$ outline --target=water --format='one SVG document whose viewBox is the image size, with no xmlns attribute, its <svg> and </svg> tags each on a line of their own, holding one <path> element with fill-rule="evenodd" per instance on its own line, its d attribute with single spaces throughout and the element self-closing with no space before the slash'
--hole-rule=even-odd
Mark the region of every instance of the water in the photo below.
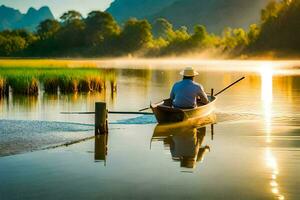
<svg viewBox="0 0 300 200">
<path fill-rule="evenodd" d="M 300 97 L 300 62 L 292 61 L 271 62 L 261 61 L 200 61 L 188 60 L 137 62 L 129 61 L 102 62 L 104 66 L 116 70 L 118 91 L 112 94 L 110 90 L 99 94 L 55 95 L 40 94 L 37 98 L 16 96 L 0 100 L 0 137 L 0 152 L 6 157 L 0 157 L 0 199 L 142 199 L 295 199 L 299 199 L 300 137 Z M 152 116 L 110 115 L 110 134 L 106 137 L 102 136 L 93 140 L 89 140 L 69 146 L 24 153 L 86 138 L 93 134 L 92 124 L 94 120 L 92 115 L 61 115 L 61 111 L 94 111 L 94 102 L 104 100 L 108 102 L 109 110 L 134 111 L 148 106 L 150 101 L 155 102 L 167 97 L 172 84 L 180 78 L 179 69 L 187 65 L 193 65 L 201 72 L 197 79 L 209 92 L 211 87 L 218 91 L 242 76 L 246 76 L 246 80 L 219 96 L 216 113 L 218 123 L 212 127 L 208 125 L 198 129 L 191 128 L 157 127 Z M 13 144 L 19 144 L 16 152 Z"/>
</svg>

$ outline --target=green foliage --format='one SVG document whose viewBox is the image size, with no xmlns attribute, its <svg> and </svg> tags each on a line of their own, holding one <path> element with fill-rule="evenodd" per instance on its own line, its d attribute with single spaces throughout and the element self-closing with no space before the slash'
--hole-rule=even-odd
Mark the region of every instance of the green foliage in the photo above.
<svg viewBox="0 0 300 200">
<path fill-rule="evenodd" d="M 285 5 L 288 1 L 285 1 L 279 2 L 275 0 L 271 0 L 266 7 L 267 8 L 262 9 L 261 14 L 261 20 L 262 22 L 266 22 L 268 19 L 272 18 L 276 18 Z"/>
<path fill-rule="evenodd" d="M 159 18 L 153 23 L 152 28 L 153 26 L 152 32 L 153 30 L 153 36 L 156 38 L 160 38 L 160 37 L 164 39 L 168 40 L 171 35 L 174 34 L 173 27 L 173 26 L 170 22 L 163 18 Z"/>
<path fill-rule="evenodd" d="M 250 24 L 248 35 L 249 44 L 252 43 L 254 43 L 257 39 L 260 33 L 260 26 L 259 28 L 257 24 L 252 24 L 251 26 Z"/>
<path fill-rule="evenodd" d="M 286 0 L 282 0 L 284 1 L 276 2 L 272 1 L 263 12 L 262 16 L 261 29 L 257 35 L 256 39 L 250 43 L 248 50 L 252 52 L 257 51 L 264 51 L 287 52 L 300 52 L 300 38 L 298 37 L 300 34 L 300 0 L 294 0 L 290 1 Z"/>
<path fill-rule="evenodd" d="M 261 12 L 261 21 L 257 24 L 253 24 L 249 26 L 248 31 L 241 28 L 225 28 L 222 34 L 219 36 L 208 32 L 205 26 L 201 25 L 196 25 L 191 33 L 185 26 L 175 29 L 171 23 L 163 18 L 158 18 L 151 26 L 147 20 L 130 19 L 120 27 L 111 14 L 99 11 L 91 11 L 85 19 L 78 11 L 69 11 L 65 13 L 60 17 L 60 21 L 52 20 L 46 20 L 40 23 L 36 33 L 30 33 L 22 30 L 12 31 L 4 31 L 0 32 L 0 56 L 50 56 L 54 57 L 83 56 L 94 57 L 134 55 L 153 56 L 161 56 L 178 55 L 188 53 L 197 53 L 209 50 L 223 52 L 232 55 L 240 55 L 248 52 L 277 50 L 280 51 L 292 51 L 300 52 L 300 37 L 296 37 L 300 34 L 300 0 L 286 0 L 278 1 L 272 0 Z M 78 88 L 87 88 L 87 83 L 81 83 L 77 82 Z"/>
<path fill-rule="evenodd" d="M 67 24 L 72 23 L 75 21 L 81 20 L 83 19 L 82 15 L 79 12 L 72 10 L 69 11 L 63 14 L 60 18 L 62 22 L 63 23 Z"/>
<path fill-rule="evenodd" d="M 61 27 L 60 23 L 56 20 L 55 20 L 48 19 L 42 22 L 41 22 L 37 28 L 37 32 L 41 40 L 46 40 L 51 38 L 59 31 Z"/>
<path fill-rule="evenodd" d="M 38 81 L 32 75 L 24 74 L 20 74 L 17 76 L 10 76 L 7 78 L 9 86 L 10 86 L 15 94 L 30 95 L 38 95 Z"/>
<path fill-rule="evenodd" d="M 144 20 L 131 19 L 126 22 L 126 23 L 123 30 L 120 35 L 120 49 L 121 49 L 126 53 L 133 53 L 143 48 L 147 48 L 152 40 L 151 26 L 148 21 Z"/>
<path fill-rule="evenodd" d="M 110 37 L 118 35 L 120 31 L 120 28 L 112 16 L 108 13 L 103 12 L 99 11 L 93 11 L 88 14 L 88 16 L 86 20 L 85 19 L 86 27 L 85 31 L 86 39 L 86 45 L 91 46 L 96 46 L 101 45 L 104 43 L 105 39 L 107 39 Z"/>
<path fill-rule="evenodd" d="M 5 56 L 10 56 L 10 55 L 19 53 L 23 50 L 25 49 L 26 45 L 26 40 L 19 36 L 13 36 L 6 38 L 0 35 L 0 55 Z"/>
</svg>

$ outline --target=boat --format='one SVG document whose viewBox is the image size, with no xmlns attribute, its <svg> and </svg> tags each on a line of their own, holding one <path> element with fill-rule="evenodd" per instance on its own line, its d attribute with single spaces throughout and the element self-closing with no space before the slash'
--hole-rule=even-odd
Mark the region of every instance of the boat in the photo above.
<svg viewBox="0 0 300 200">
<path fill-rule="evenodd" d="M 196 108 L 190 109 L 182 109 L 173 107 L 170 99 L 163 100 L 162 102 L 154 104 L 150 104 L 150 108 L 151 108 L 155 116 L 158 123 L 161 124 L 175 123 L 204 118 L 207 116 L 211 115 L 215 109 L 215 104 L 217 100 L 218 99 L 214 96 L 209 96 L 210 103 L 204 105 L 199 101 L 197 102 L 198 106 Z"/>
</svg>

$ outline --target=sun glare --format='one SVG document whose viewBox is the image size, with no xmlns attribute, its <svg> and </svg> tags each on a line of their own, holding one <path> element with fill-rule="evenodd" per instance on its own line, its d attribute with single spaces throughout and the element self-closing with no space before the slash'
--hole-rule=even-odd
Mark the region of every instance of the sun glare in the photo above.
<svg viewBox="0 0 300 200">
<path fill-rule="evenodd" d="M 272 111 L 273 91 L 273 70 L 271 65 L 269 64 L 264 64 L 261 68 L 260 75 L 261 73 L 261 97 L 265 124 L 266 136 L 266 140 L 267 144 L 272 142 L 271 138 L 272 124 Z"/>
<path fill-rule="evenodd" d="M 281 194 L 280 193 L 278 181 L 276 180 L 279 173 L 277 161 L 275 157 L 272 152 L 271 148 L 267 147 L 265 154 L 265 158 L 267 166 L 271 171 L 272 175 L 271 176 L 270 184 L 271 188 L 271 192 L 280 200 L 282 200 L 286 198 Z"/>
</svg>

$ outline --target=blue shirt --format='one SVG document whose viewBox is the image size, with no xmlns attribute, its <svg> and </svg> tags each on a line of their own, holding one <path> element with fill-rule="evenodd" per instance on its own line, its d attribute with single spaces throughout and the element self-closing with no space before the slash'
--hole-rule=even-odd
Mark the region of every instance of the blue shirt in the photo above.
<svg viewBox="0 0 300 200">
<path fill-rule="evenodd" d="M 183 80 L 176 83 L 174 85 L 171 92 L 170 97 L 172 101 L 174 107 L 185 108 L 190 108 L 197 107 L 197 98 L 200 98 L 201 102 L 204 104 L 210 103 L 205 92 L 204 91 L 203 86 L 189 79 L 183 79 Z"/>
</svg>

